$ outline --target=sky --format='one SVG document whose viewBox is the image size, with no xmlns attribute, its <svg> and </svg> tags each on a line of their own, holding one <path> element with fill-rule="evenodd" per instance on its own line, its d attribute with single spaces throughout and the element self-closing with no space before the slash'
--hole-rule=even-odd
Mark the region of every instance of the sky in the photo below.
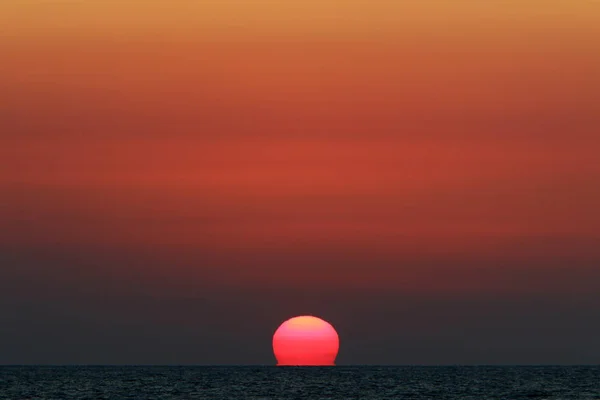
<svg viewBox="0 0 600 400">
<path fill-rule="evenodd" d="M 600 2 L 592 0 L 422 0 L 418 2 L 383 0 L 201 0 L 21 0 L 0 2 L 0 364 L 275 364 L 270 341 L 279 324 L 294 315 L 313 314 L 333 323 L 341 337 L 338 364 L 572 364 L 600 362 L 600 56 Z"/>
</svg>

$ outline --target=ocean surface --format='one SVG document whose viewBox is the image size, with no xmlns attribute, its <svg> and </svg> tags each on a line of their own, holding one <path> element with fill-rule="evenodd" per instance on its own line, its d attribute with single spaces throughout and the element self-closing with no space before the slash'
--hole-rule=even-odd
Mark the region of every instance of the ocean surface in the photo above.
<svg viewBox="0 0 600 400">
<path fill-rule="evenodd" d="M 378 367 L 368 366 L 346 367 L 149 367 L 136 366 L 60 367 L 12 366 L 0 368 L 0 399 L 22 400 L 27 399 L 209 399 L 475 399 L 600 399 L 600 366 L 536 367 Z"/>
</svg>

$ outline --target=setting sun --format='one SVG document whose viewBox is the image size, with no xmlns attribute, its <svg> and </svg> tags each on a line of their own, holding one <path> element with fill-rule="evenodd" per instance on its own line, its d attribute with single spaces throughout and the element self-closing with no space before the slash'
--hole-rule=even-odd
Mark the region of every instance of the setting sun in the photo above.
<svg viewBox="0 0 600 400">
<path fill-rule="evenodd" d="M 333 366 L 339 349 L 339 338 L 337 333 L 331 324 L 319 318 L 312 316 L 299 316 L 286 321 L 278 328 L 273 337 L 273 348 L 275 356 L 280 366 L 290 365 L 299 366 Z"/>
</svg>

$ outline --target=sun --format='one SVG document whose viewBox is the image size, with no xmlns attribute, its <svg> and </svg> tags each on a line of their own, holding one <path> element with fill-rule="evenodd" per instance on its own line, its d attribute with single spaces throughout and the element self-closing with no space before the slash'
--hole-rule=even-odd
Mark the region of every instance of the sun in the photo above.
<svg viewBox="0 0 600 400">
<path fill-rule="evenodd" d="M 290 319 L 282 323 L 276 331 L 273 337 L 273 348 L 274 354 L 277 360 L 277 365 L 284 366 L 333 366 L 339 350 L 339 338 L 337 333 L 333 326 L 322 319 L 312 316 L 299 316 Z"/>
</svg>

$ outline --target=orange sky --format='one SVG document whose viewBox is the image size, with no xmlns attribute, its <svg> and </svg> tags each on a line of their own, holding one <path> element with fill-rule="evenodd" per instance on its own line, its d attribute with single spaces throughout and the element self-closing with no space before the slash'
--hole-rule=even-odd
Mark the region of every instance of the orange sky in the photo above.
<svg viewBox="0 0 600 400">
<path fill-rule="evenodd" d="M 396 267 L 372 276 L 367 262 L 348 281 L 377 276 L 374 285 L 389 285 L 389 279 L 415 275 L 406 262 L 438 254 L 461 258 L 498 257 L 527 262 L 527 257 L 599 257 L 600 151 L 600 2 L 588 1 L 322 1 L 45 1 L 23 0 L 0 3 L 0 189 L 2 195 L 0 242 L 13 246 L 90 246 L 203 249 L 224 254 L 247 251 L 361 253 L 384 258 Z M 290 280 L 303 272 L 248 272 L 234 263 L 226 267 L 251 280 Z M 525 257 L 521 246 L 549 239 L 552 245 L 532 246 Z M 545 268 L 541 261 L 523 268 Z M 319 279 L 315 270 L 308 271 L 309 279 Z"/>
</svg>

